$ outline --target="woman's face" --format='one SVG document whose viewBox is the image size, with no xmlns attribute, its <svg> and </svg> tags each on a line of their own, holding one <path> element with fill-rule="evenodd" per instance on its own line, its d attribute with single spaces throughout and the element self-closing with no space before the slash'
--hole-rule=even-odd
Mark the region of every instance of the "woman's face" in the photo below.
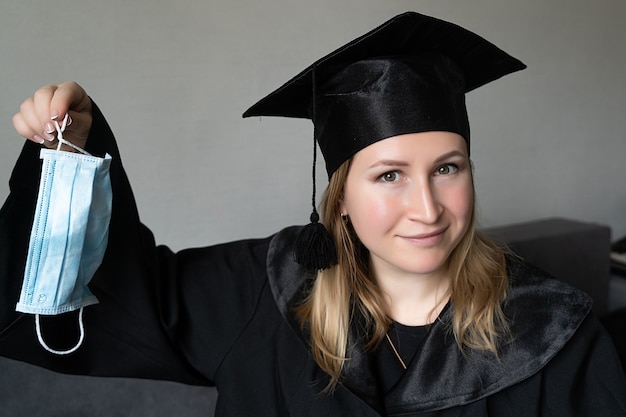
<svg viewBox="0 0 626 417">
<path fill-rule="evenodd" d="M 473 181 L 466 143 L 460 135 L 448 132 L 424 132 L 397 136 L 377 142 L 359 151 L 354 157 L 346 180 L 343 199 L 340 206 L 343 213 L 347 214 L 358 236 L 370 253 L 374 275 L 378 279 L 386 274 L 411 274 L 435 276 L 444 271 L 448 257 L 467 231 L 473 211 Z"/>
</svg>

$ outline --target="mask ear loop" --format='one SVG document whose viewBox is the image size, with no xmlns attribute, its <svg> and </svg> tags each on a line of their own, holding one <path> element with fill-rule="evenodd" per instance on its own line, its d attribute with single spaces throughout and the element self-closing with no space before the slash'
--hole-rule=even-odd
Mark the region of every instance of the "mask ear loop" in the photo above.
<svg viewBox="0 0 626 417">
<path fill-rule="evenodd" d="M 86 155 L 91 156 L 91 154 L 79 147 L 75 145 L 63 138 L 63 133 L 66 129 L 69 116 L 69 113 L 66 113 L 61 125 L 55 119 L 54 123 L 57 133 L 58 144 L 56 150 L 60 152 L 62 144 L 64 144 Z"/>
<path fill-rule="evenodd" d="M 51 353 L 58 355 L 66 355 L 75 352 L 82 344 L 85 336 L 83 320 L 83 307 L 81 307 L 79 314 L 79 322 L 80 336 L 78 341 L 76 345 L 68 350 L 63 351 L 55 350 L 49 347 L 45 342 L 41 333 L 40 318 L 40 314 L 35 314 L 35 318 L 36 332 L 40 345 L 46 350 Z"/>
</svg>

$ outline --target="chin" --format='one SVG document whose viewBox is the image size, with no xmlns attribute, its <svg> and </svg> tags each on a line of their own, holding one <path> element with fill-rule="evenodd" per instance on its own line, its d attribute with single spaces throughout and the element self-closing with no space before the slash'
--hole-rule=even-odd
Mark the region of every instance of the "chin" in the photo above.
<svg viewBox="0 0 626 417">
<path fill-rule="evenodd" d="M 425 275 L 434 274 L 440 272 L 447 267 L 449 253 L 444 254 L 433 254 L 411 255 L 414 257 L 414 261 L 410 261 L 398 262 L 393 265 L 398 269 L 416 275 Z"/>
</svg>

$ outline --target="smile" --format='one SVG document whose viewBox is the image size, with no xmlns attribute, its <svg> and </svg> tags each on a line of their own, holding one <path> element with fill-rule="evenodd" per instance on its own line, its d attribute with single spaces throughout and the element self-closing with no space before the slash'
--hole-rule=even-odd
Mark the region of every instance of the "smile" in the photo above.
<svg viewBox="0 0 626 417">
<path fill-rule="evenodd" d="M 443 239 L 444 235 L 448 228 L 447 225 L 445 228 L 439 229 L 435 231 L 415 235 L 405 236 L 398 236 L 410 243 L 421 246 L 430 246 L 434 245 L 438 243 Z"/>
</svg>

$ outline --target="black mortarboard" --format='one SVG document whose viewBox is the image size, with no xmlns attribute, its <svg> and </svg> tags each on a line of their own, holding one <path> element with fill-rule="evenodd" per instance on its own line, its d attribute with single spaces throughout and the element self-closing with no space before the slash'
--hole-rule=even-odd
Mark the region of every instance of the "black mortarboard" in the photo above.
<svg viewBox="0 0 626 417">
<path fill-rule="evenodd" d="M 525 65 L 483 38 L 457 25 L 413 12 L 407 12 L 396 17 L 320 59 L 247 110 L 242 116 L 279 116 L 311 119 L 314 124 L 314 136 L 324 156 L 329 177 L 344 162 L 360 150 L 382 139 L 403 134 L 430 131 L 448 131 L 459 133 L 469 144 L 470 134 L 465 102 L 465 93 L 510 73 L 524 69 Z M 321 269 L 330 265 L 321 266 L 314 260 L 310 268 Z M 312 222 L 316 223 L 318 217 L 314 207 Z"/>
</svg>

